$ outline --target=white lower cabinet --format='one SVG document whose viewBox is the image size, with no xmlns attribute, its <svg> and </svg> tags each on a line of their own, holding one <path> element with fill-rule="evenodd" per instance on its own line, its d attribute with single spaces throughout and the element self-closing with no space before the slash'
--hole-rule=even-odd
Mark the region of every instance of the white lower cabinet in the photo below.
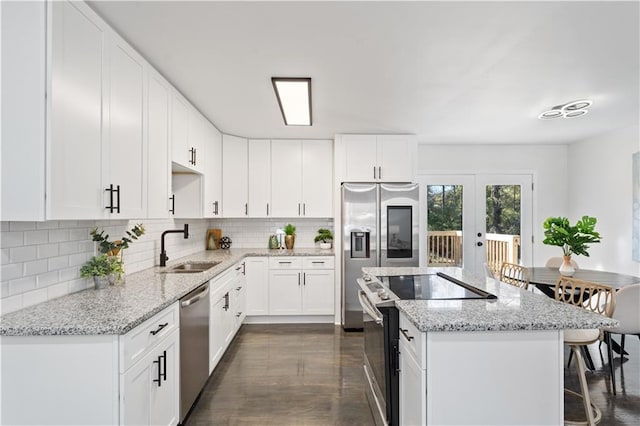
<svg viewBox="0 0 640 426">
<path fill-rule="evenodd" d="M 249 257 L 244 260 L 245 264 L 246 296 L 246 315 L 268 315 L 269 311 L 268 297 L 269 297 L 268 287 L 269 273 L 269 258 L 265 257 Z"/>
<path fill-rule="evenodd" d="M 179 418 L 179 337 L 179 330 L 175 330 L 155 348 L 122 375 L 121 380 L 121 394 L 120 425 L 177 425 Z"/>
<path fill-rule="evenodd" d="M 399 366 L 400 370 L 399 383 L 399 396 L 400 404 L 399 421 L 401 425 L 426 425 L 426 371 L 422 368 L 411 354 L 403 337 L 401 334 L 399 345 Z"/>
<path fill-rule="evenodd" d="M 334 311 L 334 257 L 271 257 L 269 263 L 269 315 L 333 315 Z"/>
</svg>

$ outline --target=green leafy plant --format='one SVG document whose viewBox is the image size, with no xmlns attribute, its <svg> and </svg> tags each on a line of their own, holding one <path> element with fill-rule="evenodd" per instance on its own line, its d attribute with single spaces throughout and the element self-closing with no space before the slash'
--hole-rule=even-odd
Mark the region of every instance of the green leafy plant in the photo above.
<svg viewBox="0 0 640 426">
<path fill-rule="evenodd" d="M 564 256 L 570 256 L 571 254 L 582 255 L 589 257 L 588 248 L 590 243 L 599 243 L 601 238 L 599 233 L 595 231 L 595 227 L 597 220 L 595 217 L 583 216 L 582 219 L 578 220 L 575 226 L 571 226 L 567 217 L 548 217 L 543 224 L 545 238 L 543 241 L 544 244 L 562 247 Z"/>
<path fill-rule="evenodd" d="M 295 226 L 291 224 L 287 224 L 284 228 L 284 231 L 286 235 L 295 235 L 296 229 L 296 227 Z"/>
<path fill-rule="evenodd" d="M 333 235 L 331 231 L 330 230 L 321 228 L 322 229 L 318 229 L 317 234 L 314 239 L 314 242 L 318 242 L 327 243 L 333 240 Z"/>
<path fill-rule="evenodd" d="M 131 243 L 136 240 L 146 232 L 143 224 L 137 224 L 130 230 L 126 231 L 126 235 L 121 238 L 121 239 L 113 241 L 109 241 L 109 235 L 103 230 L 98 233 L 98 228 L 94 228 L 90 233 L 93 240 L 99 244 L 100 252 L 104 254 L 117 255 L 119 251 L 128 248 Z"/>
<path fill-rule="evenodd" d="M 123 273 L 123 269 L 121 261 L 116 256 L 109 256 L 105 254 L 101 254 L 101 255 L 93 257 L 82 266 L 80 270 L 81 277 L 86 278 L 97 276 L 107 276 L 113 274 L 119 274 Z"/>
</svg>

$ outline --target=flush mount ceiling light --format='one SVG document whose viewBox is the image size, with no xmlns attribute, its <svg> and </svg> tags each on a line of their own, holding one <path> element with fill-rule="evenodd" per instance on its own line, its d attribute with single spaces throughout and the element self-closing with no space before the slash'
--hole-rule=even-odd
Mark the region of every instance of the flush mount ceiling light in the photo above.
<svg viewBox="0 0 640 426">
<path fill-rule="evenodd" d="M 311 109 L 311 78 L 272 77 L 272 83 L 284 121 L 286 126 L 312 126 Z"/>
<path fill-rule="evenodd" d="M 542 120 L 546 120 L 558 118 L 575 118 L 587 114 L 587 109 L 594 103 L 590 100 L 585 100 L 576 100 L 563 105 L 556 106 L 551 109 L 540 114 L 538 118 Z"/>
</svg>

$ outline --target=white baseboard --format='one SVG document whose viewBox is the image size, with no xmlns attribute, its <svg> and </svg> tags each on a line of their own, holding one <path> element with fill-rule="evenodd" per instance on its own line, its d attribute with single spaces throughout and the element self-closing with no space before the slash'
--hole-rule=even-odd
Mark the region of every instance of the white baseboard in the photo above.
<svg viewBox="0 0 640 426">
<path fill-rule="evenodd" d="M 323 323 L 334 324 L 334 315 L 317 315 L 313 316 L 309 315 L 300 315 L 298 316 L 247 316 L 244 320 L 243 324 L 289 324 L 312 323 Z"/>
</svg>

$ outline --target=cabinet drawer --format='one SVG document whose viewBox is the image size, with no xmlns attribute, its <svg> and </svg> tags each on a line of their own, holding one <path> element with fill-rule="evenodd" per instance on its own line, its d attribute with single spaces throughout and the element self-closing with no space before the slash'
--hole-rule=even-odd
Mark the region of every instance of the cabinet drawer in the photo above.
<svg viewBox="0 0 640 426">
<path fill-rule="evenodd" d="M 417 362 L 420 364 L 421 368 L 426 368 L 426 344 L 425 333 L 420 332 L 415 325 L 408 320 L 402 313 L 400 313 L 399 320 L 399 338 L 404 344 Z"/>
<path fill-rule="evenodd" d="M 327 256 L 325 257 L 303 257 L 302 259 L 303 269 L 307 270 L 310 269 L 334 269 L 334 257 Z"/>
<path fill-rule="evenodd" d="M 120 357 L 120 372 L 123 373 L 131 366 L 146 355 L 152 348 L 166 336 L 179 327 L 179 313 L 178 302 L 155 315 L 124 335 L 120 337 L 121 356 Z"/>
<path fill-rule="evenodd" d="M 301 258 L 297 257 L 269 257 L 269 269 L 298 269 L 298 270 L 302 269 L 302 262 Z"/>
</svg>

